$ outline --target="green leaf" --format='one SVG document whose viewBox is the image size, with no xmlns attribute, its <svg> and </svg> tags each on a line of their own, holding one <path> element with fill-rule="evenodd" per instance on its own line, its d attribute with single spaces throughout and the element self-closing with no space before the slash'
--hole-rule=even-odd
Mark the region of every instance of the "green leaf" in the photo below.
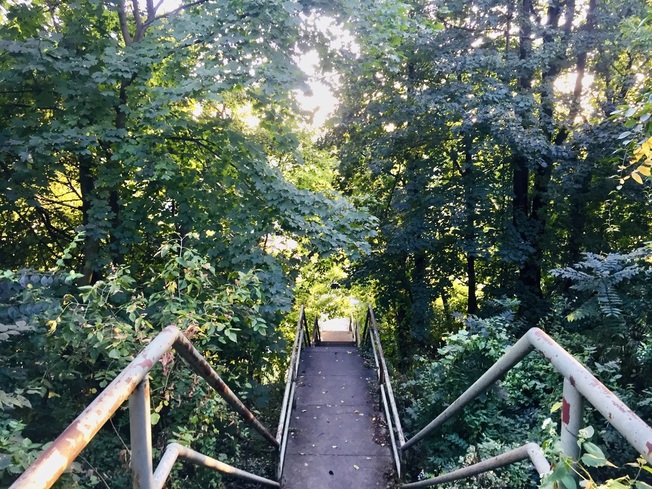
<svg viewBox="0 0 652 489">
<path fill-rule="evenodd" d="M 590 442 L 584 442 L 583 444 L 583 448 L 587 453 L 597 457 L 600 457 L 605 458 L 603 451 L 596 445 L 594 443 Z"/>
<path fill-rule="evenodd" d="M 580 429 L 578 433 L 578 437 L 585 440 L 589 439 L 594 435 L 595 431 L 593 427 L 591 426 L 587 426 L 586 428 Z"/>
<path fill-rule="evenodd" d="M 604 457 L 600 457 L 590 454 L 584 454 L 581 458 L 582 463 L 587 466 L 592 467 L 601 467 L 607 465 L 607 461 Z"/>
<path fill-rule="evenodd" d="M 561 482 L 564 486 L 567 489 L 578 489 L 577 483 L 575 479 L 571 474 L 567 473 L 561 477 Z"/>
<path fill-rule="evenodd" d="M 617 480 L 608 480 L 605 485 L 609 489 L 630 489 L 630 486 L 628 485 L 623 484 Z"/>
</svg>

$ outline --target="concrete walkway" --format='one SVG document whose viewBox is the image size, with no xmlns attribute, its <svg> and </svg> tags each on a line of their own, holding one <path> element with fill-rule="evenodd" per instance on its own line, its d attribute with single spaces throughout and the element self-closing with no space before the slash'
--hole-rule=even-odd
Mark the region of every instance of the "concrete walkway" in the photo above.
<svg viewBox="0 0 652 489">
<path fill-rule="evenodd" d="M 375 387 L 376 376 L 373 370 L 365 367 L 357 349 L 351 346 L 323 346 L 306 349 L 302 354 L 296 396 L 296 407 L 293 411 L 282 485 L 283 489 L 363 489 L 391 487 L 387 475 L 392 471 L 393 463 L 385 434 L 379 423 L 382 415 L 375 410 L 371 389 Z"/>
<path fill-rule="evenodd" d="M 349 318 L 335 318 L 320 322 L 321 340 L 322 344 L 330 344 L 343 343 L 353 345 L 354 340 L 353 335 L 349 330 L 350 322 Z"/>
</svg>

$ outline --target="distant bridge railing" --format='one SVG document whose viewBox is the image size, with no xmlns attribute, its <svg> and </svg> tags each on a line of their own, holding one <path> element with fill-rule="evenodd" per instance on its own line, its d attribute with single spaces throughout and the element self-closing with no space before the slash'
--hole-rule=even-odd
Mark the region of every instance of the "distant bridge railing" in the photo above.
<svg viewBox="0 0 652 489">
<path fill-rule="evenodd" d="M 569 353 L 539 328 L 532 328 L 499 359 L 495 364 L 438 416 L 414 436 L 406 440 L 401 426 L 381 345 L 373 310 L 369 306 L 360 341 L 371 341 L 380 385 L 381 397 L 388 424 L 397 472 L 400 478 L 403 473 L 402 468 L 404 452 L 423 440 L 472 401 L 489 389 L 534 349 L 540 351 L 544 356 L 564 378 L 563 385 L 561 443 L 564 454 L 574 460 L 579 459 L 578 433 L 581 428 L 584 398 L 599 411 L 605 418 L 648 462 L 652 464 L 652 429 Z M 550 466 L 539 446 L 534 443 L 528 443 L 520 447 L 484 461 L 433 478 L 401 485 L 405 488 L 428 487 L 463 479 L 529 458 L 540 476 L 550 473 Z"/>
<path fill-rule="evenodd" d="M 176 443 L 169 444 L 157 467 L 153 471 L 152 450 L 150 394 L 148 373 L 171 347 L 186 361 L 190 369 L 205 379 L 210 386 L 226 401 L 228 405 L 265 438 L 279 455 L 278 477 L 281 477 L 290 416 L 302 343 L 308 344 L 310 337 L 304 311 L 302 307 L 287 377 L 288 381 L 277 436 L 273 436 L 268 430 L 231 390 L 180 330 L 174 326 L 168 326 L 151 341 L 143 350 L 96 398 L 12 485 L 9 489 L 46 489 L 52 486 L 116 411 L 129 399 L 129 407 L 131 446 L 131 464 L 134 488 L 145 489 L 159 489 L 163 487 L 176 460 L 180 458 L 195 464 L 240 478 L 274 487 L 280 487 L 279 482 L 244 471 Z"/>
</svg>

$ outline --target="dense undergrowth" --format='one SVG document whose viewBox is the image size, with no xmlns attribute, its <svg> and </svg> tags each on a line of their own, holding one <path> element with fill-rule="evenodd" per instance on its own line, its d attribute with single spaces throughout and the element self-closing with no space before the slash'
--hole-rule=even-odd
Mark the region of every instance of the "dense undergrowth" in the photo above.
<svg viewBox="0 0 652 489">
<path fill-rule="evenodd" d="M 644 420 L 652 420 L 652 384 L 647 374 L 652 367 L 651 347 L 648 324 L 652 272 L 649 246 L 626 255 L 614 254 L 606 256 L 586 255 L 584 260 L 574 266 L 554 273 L 571 278 L 573 283 L 568 295 L 556 297 L 552 310 L 540 320 L 539 326 L 586 366 Z M 563 378 L 542 355 L 533 352 L 491 389 L 474 401 L 408 454 L 408 479 L 431 476 L 477 462 L 529 442 L 539 442 L 556 469 L 544 487 L 576 487 L 575 482 L 566 475 L 574 472 L 562 457 L 558 435 Z M 518 301 L 503 299 L 486 305 L 491 315 L 458 317 L 458 330 L 445 335 L 436 352 L 413 356 L 411 370 L 394 369 L 393 374 L 406 432 L 409 436 L 413 435 L 454 401 L 520 338 L 513 332 L 522 330 L 516 315 Z M 600 481 L 605 487 L 629 487 L 646 488 L 651 483 L 649 466 L 637 461 L 638 455 L 602 416 L 587 405 L 583 424 L 596 434 L 585 443 L 584 454 L 596 449 L 600 457 L 590 458 L 577 469 L 583 487 L 596 487 Z M 538 476 L 529 463 L 521 463 L 448 486 L 460 488 L 538 487 Z M 390 325 L 385 325 L 384 338 L 391 343 L 393 336 Z M 395 357 L 395 364 L 406 363 Z"/>
<path fill-rule="evenodd" d="M 209 260 L 175 242 L 162 247 L 158 255 L 160 270 L 147 283 L 139 283 L 122 267 L 91 286 L 75 287 L 76 273 L 5 272 L 2 277 L 2 320 L 5 335 L 1 337 L 0 390 L 0 480 L 3 486 L 28 466 L 42 447 L 55 438 L 165 325 L 174 324 L 185 333 L 233 390 L 273 429 L 276 425 L 282 378 L 285 367 L 285 340 L 275 328 L 270 328 L 259 308 L 264 302 L 256 275 L 240 273 L 228 277 L 218 276 Z M 225 461 L 271 471 L 273 462 L 264 441 L 232 411 L 225 404 L 200 377 L 191 373 L 183 361 L 168 353 L 151 371 L 153 438 L 155 459 L 159 458 L 168 442 L 176 441 Z M 123 487 L 130 486 L 128 412 L 121 408 L 59 483 L 59 487 Z M 219 478 L 209 471 L 178 464 L 169 487 L 183 487 L 189 478 L 205 487 L 219 487 Z"/>
</svg>

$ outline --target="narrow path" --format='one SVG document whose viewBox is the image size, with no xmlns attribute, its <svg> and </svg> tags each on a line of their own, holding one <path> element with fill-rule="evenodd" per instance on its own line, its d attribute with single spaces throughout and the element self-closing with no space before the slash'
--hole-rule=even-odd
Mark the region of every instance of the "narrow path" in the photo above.
<svg viewBox="0 0 652 489">
<path fill-rule="evenodd" d="M 354 489 L 387 488 L 389 484 L 386 474 L 392 469 L 391 454 L 384 436 L 377 436 L 377 427 L 381 414 L 375 410 L 372 394 L 376 378 L 374 371 L 364 366 L 363 360 L 355 346 L 320 346 L 306 349 L 302 354 L 296 396 L 296 408 L 293 410 L 282 487 L 286 489 Z"/>
</svg>

